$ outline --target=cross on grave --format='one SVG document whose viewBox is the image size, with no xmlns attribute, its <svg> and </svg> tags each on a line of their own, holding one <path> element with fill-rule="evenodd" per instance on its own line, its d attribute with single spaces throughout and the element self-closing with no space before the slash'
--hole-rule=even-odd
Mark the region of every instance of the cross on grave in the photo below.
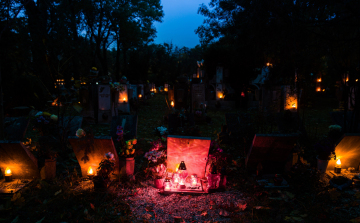
<svg viewBox="0 0 360 223">
<path fill-rule="evenodd" d="M 292 152 L 295 144 L 298 138 L 298 134 L 255 134 L 252 145 L 247 155 L 245 163 L 247 168 L 251 173 L 255 173 L 259 164 L 261 164 L 263 173 L 266 174 L 279 174 L 289 171 L 293 163 Z"/>
<path fill-rule="evenodd" d="M 95 172 L 98 167 L 100 162 L 105 158 L 106 153 L 110 152 L 114 154 L 115 162 L 115 169 L 114 174 L 119 176 L 119 161 L 118 157 L 112 138 L 109 136 L 99 136 L 92 139 L 88 139 L 84 137 L 83 138 L 79 138 L 75 136 L 71 136 L 68 138 L 81 168 L 81 173 L 83 177 L 87 177 L 87 172 L 90 166 Z M 86 155 L 85 153 L 86 150 Z"/>
</svg>

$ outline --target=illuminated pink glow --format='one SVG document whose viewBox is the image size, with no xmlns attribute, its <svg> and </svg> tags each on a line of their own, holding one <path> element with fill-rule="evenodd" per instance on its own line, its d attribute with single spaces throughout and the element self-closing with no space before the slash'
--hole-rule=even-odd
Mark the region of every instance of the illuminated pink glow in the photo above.
<svg viewBox="0 0 360 223">
<path fill-rule="evenodd" d="M 199 178 L 205 177 L 205 168 L 207 160 L 211 139 L 210 138 L 198 137 L 199 138 L 192 137 L 172 136 L 168 136 L 167 141 L 167 158 L 168 168 L 175 170 L 177 165 L 182 161 L 184 161 L 186 165 L 187 171 L 190 174 L 196 174 Z"/>
</svg>

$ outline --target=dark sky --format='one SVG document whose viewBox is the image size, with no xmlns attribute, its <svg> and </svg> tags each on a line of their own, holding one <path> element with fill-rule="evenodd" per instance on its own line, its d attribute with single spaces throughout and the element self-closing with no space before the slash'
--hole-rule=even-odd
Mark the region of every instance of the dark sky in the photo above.
<svg viewBox="0 0 360 223">
<path fill-rule="evenodd" d="M 200 5 L 203 3 L 208 6 L 209 0 L 161 0 L 161 2 L 165 16 L 163 18 L 163 22 L 161 23 L 156 22 L 155 25 L 157 32 L 157 38 L 155 39 L 155 43 L 159 44 L 172 42 L 175 45 L 181 47 L 186 46 L 184 47 L 192 48 L 199 44 L 200 44 L 198 36 L 194 32 L 202 23 L 205 17 L 196 13 Z"/>
</svg>

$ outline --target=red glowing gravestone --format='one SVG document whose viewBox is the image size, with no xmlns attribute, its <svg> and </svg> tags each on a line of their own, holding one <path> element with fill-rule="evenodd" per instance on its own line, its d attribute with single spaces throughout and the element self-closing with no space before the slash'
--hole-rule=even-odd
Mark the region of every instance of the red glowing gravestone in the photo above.
<svg viewBox="0 0 360 223">
<path fill-rule="evenodd" d="M 190 175 L 196 174 L 197 176 L 201 178 L 205 177 L 205 169 L 208 158 L 209 150 L 210 146 L 211 138 L 203 137 L 179 136 L 169 135 L 167 138 L 167 165 L 168 169 L 175 171 L 176 167 L 181 161 L 185 162 L 188 173 Z"/>
</svg>

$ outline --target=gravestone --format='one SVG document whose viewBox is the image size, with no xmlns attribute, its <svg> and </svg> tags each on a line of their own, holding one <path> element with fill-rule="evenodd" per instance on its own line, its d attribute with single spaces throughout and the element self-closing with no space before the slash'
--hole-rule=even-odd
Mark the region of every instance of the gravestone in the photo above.
<svg viewBox="0 0 360 223">
<path fill-rule="evenodd" d="M 71 135 L 75 135 L 77 130 L 80 128 L 81 128 L 82 124 L 83 117 L 79 116 L 64 116 L 62 120 L 60 117 L 58 121 L 60 128 L 60 133 L 61 135 L 64 128 L 66 131 L 66 138 Z"/>
<path fill-rule="evenodd" d="M 144 85 L 142 84 L 138 84 L 137 91 L 139 96 L 139 94 L 141 94 L 143 98 L 144 96 Z"/>
<path fill-rule="evenodd" d="M 111 90 L 110 85 L 98 85 L 98 123 L 111 123 L 112 111 Z"/>
<path fill-rule="evenodd" d="M 295 144 L 299 136 L 295 134 L 255 134 L 252 145 L 247 155 L 246 160 L 246 166 L 249 172 L 254 173 L 256 172 L 258 164 L 261 163 L 263 170 L 262 168 L 264 174 L 280 174 L 289 171 L 292 165 L 292 152 Z"/>
<path fill-rule="evenodd" d="M 4 122 L 5 138 L 9 140 L 19 141 L 23 140 L 29 124 L 29 119 L 26 117 L 5 117 Z"/>
<path fill-rule="evenodd" d="M 335 148 L 336 159 L 340 159 L 341 163 L 341 168 L 346 169 L 350 168 L 348 167 L 353 167 L 357 170 L 359 169 L 360 161 L 360 134 L 355 134 L 345 133 L 342 137 L 339 142 Z M 334 160 L 330 160 L 328 164 L 327 170 L 334 170 L 334 168 L 336 161 Z"/>
<path fill-rule="evenodd" d="M 18 141 L 0 141 L 0 168 L 3 175 L 4 175 L 5 170 L 8 166 L 12 172 L 13 179 L 31 179 L 40 177 L 40 173 L 38 169 L 38 165 L 37 160 L 34 156 L 25 146 L 22 142 Z"/>
<path fill-rule="evenodd" d="M 284 97 L 286 97 L 282 100 L 284 100 L 284 110 L 289 110 L 295 112 L 297 111 L 297 100 L 296 89 L 293 89 L 289 86 L 291 85 L 287 85 L 285 86 L 284 87 Z"/>
<path fill-rule="evenodd" d="M 137 85 L 130 85 L 130 87 L 132 90 L 131 98 L 136 99 L 137 99 L 138 96 L 137 91 L 138 93 L 137 88 L 138 88 Z"/>
<path fill-rule="evenodd" d="M 346 118 L 346 125 L 347 129 L 344 128 L 344 122 L 345 116 L 344 111 L 337 111 L 333 112 L 330 112 L 330 115 L 334 123 L 335 124 L 341 126 L 343 131 L 347 132 L 350 128 L 350 126 L 356 128 L 354 128 L 356 132 L 359 132 L 360 130 L 360 124 L 359 122 L 357 127 L 353 126 L 356 122 L 355 123 L 352 119 L 352 117 L 355 117 L 354 111 L 347 111 Z"/>
<path fill-rule="evenodd" d="M 128 94 L 128 87 L 127 85 L 123 85 L 124 89 L 124 91 L 117 91 L 119 92 L 115 95 L 117 96 L 115 100 L 117 111 L 118 109 L 118 113 L 130 113 L 130 108 Z M 125 98 L 125 102 L 124 100 Z"/>
<path fill-rule="evenodd" d="M 177 164 L 184 160 L 189 176 L 192 174 L 197 174 L 198 178 L 202 178 L 205 177 L 205 169 L 208 158 L 208 155 L 210 146 L 211 138 L 201 137 L 180 136 L 168 135 L 167 140 L 167 168 L 175 171 Z"/>
<path fill-rule="evenodd" d="M 203 104 L 205 105 L 206 104 L 205 97 L 205 85 L 203 84 L 192 84 L 191 86 L 191 90 L 192 96 L 191 94 L 192 107 L 193 111 L 195 109 L 200 109 L 200 105 Z"/>
<path fill-rule="evenodd" d="M 128 133 L 124 134 L 124 140 L 126 140 L 133 139 L 137 137 L 137 132 L 138 116 L 136 115 L 118 115 L 120 116 L 113 117 L 112 124 L 111 122 L 110 134 L 114 141 L 117 140 L 118 136 L 116 134 L 117 130 L 117 126 L 121 126 L 123 127 L 123 131 Z M 125 122 L 125 126 L 122 126 L 124 124 Z"/>
<path fill-rule="evenodd" d="M 188 86 L 186 77 L 181 77 L 179 79 L 178 77 L 178 82 L 175 86 L 174 89 L 174 99 L 175 109 L 179 109 L 177 110 L 183 109 L 181 108 L 187 109 L 188 93 Z"/>
<path fill-rule="evenodd" d="M 85 86 L 84 86 L 79 90 L 80 102 L 82 108 L 81 115 L 84 117 L 93 118 L 91 119 L 95 120 L 95 114 L 94 110 L 96 106 L 97 102 L 97 98 L 95 97 L 97 94 L 97 86 L 94 84 L 90 83 L 89 85 Z"/>
<path fill-rule="evenodd" d="M 92 167 L 93 171 L 96 171 L 98 167 L 100 162 L 105 158 L 106 153 L 110 152 L 114 154 L 115 162 L 115 169 L 114 174 L 119 176 L 119 159 L 111 136 L 102 136 L 94 137 L 93 141 L 89 140 L 84 140 L 87 138 L 79 138 L 75 136 L 68 137 L 68 138 L 81 168 L 81 173 L 83 177 L 87 177 L 87 172 L 90 166 Z M 89 149 L 86 159 L 85 152 L 85 148 Z"/>
</svg>

